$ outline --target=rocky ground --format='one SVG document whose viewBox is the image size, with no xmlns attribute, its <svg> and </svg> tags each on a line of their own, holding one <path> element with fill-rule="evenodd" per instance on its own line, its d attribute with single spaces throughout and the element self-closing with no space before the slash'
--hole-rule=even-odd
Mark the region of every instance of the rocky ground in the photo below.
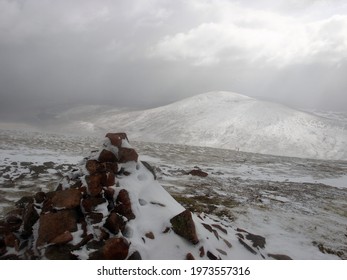
<svg viewBox="0 0 347 280">
<path fill-rule="evenodd" d="M 340 161 L 323 161 L 269 156 L 232 151 L 179 145 L 169 145 L 149 143 L 131 142 L 140 155 L 140 159 L 153 165 L 159 183 L 179 202 L 188 209 L 197 213 L 207 213 L 231 225 L 249 230 L 265 237 L 269 251 L 288 255 L 294 259 L 347 259 L 347 163 Z M 1 142 L 0 183 L 0 216 L 14 207 L 16 201 L 24 195 L 53 190 L 66 172 L 72 172 L 76 164 L 100 144 L 100 138 L 70 136 L 25 132 L 2 131 L 0 135 Z M 188 174 L 193 170 L 201 170 L 201 174 Z"/>
</svg>

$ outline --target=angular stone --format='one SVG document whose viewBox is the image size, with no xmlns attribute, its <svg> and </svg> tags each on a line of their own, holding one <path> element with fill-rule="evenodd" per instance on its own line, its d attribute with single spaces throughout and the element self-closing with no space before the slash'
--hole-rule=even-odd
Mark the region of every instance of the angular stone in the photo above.
<svg viewBox="0 0 347 280">
<path fill-rule="evenodd" d="M 124 140 L 128 141 L 128 139 L 126 133 L 108 133 L 107 132 L 106 137 L 109 138 L 112 145 L 118 147 L 119 149 L 122 145 L 122 140 Z"/>
<path fill-rule="evenodd" d="M 240 238 L 238 238 L 238 241 L 250 252 L 255 255 L 258 253 L 250 246 L 244 241 Z"/>
<path fill-rule="evenodd" d="M 22 217 L 25 210 L 24 208 L 18 208 L 11 211 L 11 212 L 7 214 L 5 221 L 0 221 L 0 233 L 13 232 L 19 230 L 23 222 Z"/>
<path fill-rule="evenodd" d="M 225 234 L 227 234 L 228 233 L 226 229 L 225 229 L 221 226 L 218 224 L 212 224 L 212 226 L 218 229 L 224 233 Z"/>
<path fill-rule="evenodd" d="M 208 175 L 208 173 L 202 171 L 197 169 L 193 169 L 195 170 L 191 170 L 188 174 L 192 175 L 192 176 L 207 177 Z"/>
<path fill-rule="evenodd" d="M 57 244 L 65 244 L 73 240 L 73 238 L 72 234 L 68 231 L 65 232 L 54 238 L 51 242 L 51 243 L 59 245 Z"/>
<path fill-rule="evenodd" d="M 184 238 L 194 244 L 197 244 L 199 241 L 196 231 L 194 222 L 192 218 L 191 212 L 189 210 L 185 210 L 171 219 L 170 221 L 173 229 L 176 234 Z"/>
<path fill-rule="evenodd" d="M 97 206 L 102 204 L 106 202 L 106 199 L 102 197 L 88 197 L 84 199 L 82 199 L 81 203 L 84 211 L 87 212 L 93 212 L 96 208 Z"/>
<path fill-rule="evenodd" d="M 102 213 L 98 213 L 90 212 L 91 213 L 86 213 L 86 217 L 88 221 L 92 224 L 97 224 L 101 222 L 102 222 L 102 221 L 104 217 Z"/>
<path fill-rule="evenodd" d="M 101 171 L 102 167 L 100 163 L 96 160 L 88 160 L 85 165 L 87 170 L 88 170 L 89 174 L 93 174 L 97 172 Z"/>
<path fill-rule="evenodd" d="M 142 258 L 139 252 L 137 251 L 136 251 L 130 255 L 127 260 L 142 260 Z"/>
<path fill-rule="evenodd" d="M 4 255 L 4 253 L 5 255 L 7 251 L 6 249 L 6 245 L 4 240 L 0 238 L 0 256 Z"/>
<path fill-rule="evenodd" d="M 32 233 L 32 228 L 39 218 L 39 216 L 36 209 L 35 210 L 34 204 L 28 204 L 23 215 L 23 228 L 25 232 L 25 233 L 30 234 Z"/>
<path fill-rule="evenodd" d="M 106 185 L 107 187 L 112 186 L 116 185 L 115 184 L 115 174 L 112 172 L 108 172 L 107 174 L 107 178 Z"/>
<path fill-rule="evenodd" d="M 121 215 L 127 218 L 128 220 L 135 219 L 135 216 L 132 210 L 131 203 L 128 192 L 124 189 L 121 189 L 119 193 L 116 200 L 117 205 L 115 207 L 115 211 Z"/>
<path fill-rule="evenodd" d="M 78 244 L 74 245 L 73 250 L 77 250 L 88 243 L 90 241 L 93 239 L 93 234 L 89 234 L 83 237 L 83 238 Z"/>
<path fill-rule="evenodd" d="M 274 259 L 279 260 L 292 260 L 292 258 L 286 255 L 280 254 L 268 254 L 268 256 Z"/>
<path fill-rule="evenodd" d="M 86 176 L 86 180 L 88 185 L 88 193 L 92 196 L 97 196 L 101 193 L 102 189 L 102 174 L 98 173 L 95 173 L 89 176 Z"/>
<path fill-rule="evenodd" d="M 188 253 L 186 256 L 186 260 L 195 260 L 194 255 L 193 257 L 192 253 Z"/>
<path fill-rule="evenodd" d="M 154 232 L 149 232 L 145 234 L 146 237 L 153 240 L 154 238 L 155 240 L 155 237 L 153 233 Z"/>
<path fill-rule="evenodd" d="M 246 233 L 246 239 L 252 241 L 252 246 L 258 248 L 256 247 L 265 248 L 266 240 L 265 238 L 259 235 L 257 235 L 250 233 L 247 231 L 243 229 L 237 228 L 236 230 L 239 232 Z"/>
<path fill-rule="evenodd" d="M 11 233 L 7 233 L 4 237 L 4 241 L 6 245 L 6 246 L 11 247 L 16 249 L 17 252 L 19 249 L 19 240 L 14 233 L 10 232 Z"/>
<path fill-rule="evenodd" d="M 104 247 L 103 245 L 102 254 L 104 259 L 109 260 L 123 260 L 127 258 L 129 249 L 129 245 L 128 241 L 124 238 L 111 238 L 106 241 Z"/>
<path fill-rule="evenodd" d="M 134 149 L 130 148 L 127 148 L 121 147 L 118 152 L 119 162 L 121 163 L 125 163 L 131 161 L 136 161 L 136 163 L 138 159 L 138 155 L 137 153 Z"/>
<path fill-rule="evenodd" d="M 100 228 L 100 232 L 99 239 L 100 241 L 107 240 L 110 238 L 110 234 L 103 228 Z"/>
<path fill-rule="evenodd" d="M 48 213 L 40 216 L 39 224 L 38 235 L 36 246 L 39 247 L 48 243 L 49 243 L 57 237 L 67 231 L 72 232 L 77 231 L 77 213 L 73 210 L 63 210 L 55 213 Z"/>
<path fill-rule="evenodd" d="M 107 218 L 104 227 L 114 234 L 118 234 L 120 230 L 121 231 L 124 231 L 125 225 L 125 223 L 122 217 L 116 213 L 115 212 L 111 212 L 109 216 Z"/>
<path fill-rule="evenodd" d="M 222 238 L 224 242 L 228 247 L 228 248 L 232 248 L 232 244 L 227 240 Z"/>
<path fill-rule="evenodd" d="M 108 162 L 117 162 L 117 158 L 115 154 L 110 151 L 103 149 L 100 154 L 98 159 L 101 163 Z"/>
<path fill-rule="evenodd" d="M 31 196 L 25 196 L 23 197 L 18 201 L 14 204 L 18 207 L 21 208 L 23 208 L 30 203 L 33 203 L 34 202 L 34 198 Z"/>
<path fill-rule="evenodd" d="M 80 190 L 78 189 L 68 189 L 60 191 L 55 192 L 55 193 L 51 200 L 52 200 L 52 204 L 54 208 L 61 209 L 71 209 L 79 206 L 82 195 Z"/>
<path fill-rule="evenodd" d="M 71 252 L 72 246 L 66 245 L 50 245 L 52 246 L 48 246 L 45 251 L 45 257 L 50 260 L 77 260 L 78 258 L 74 255 Z"/>
<path fill-rule="evenodd" d="M 34 197 L 36 203 L 41 204 L 46 198 L 46 194 L 43 192 L 37 192 Z"/>
<path fill-rule="evenodd" d="M 112 188 L 109 187 L 104 190 L 104 195 L 107 200 L 113 201 L 115 192 L 116 191 Z"/>
<path fill-rule="evenodd" d="M 265 249 L 263 248 L 265 248 L 266 240 L 265 238 L 259 235 L 255 235 L 255 234 L 248 233 L 246 236 L 246 239 L 252 241 L 252 246 L 257 248 L 258 247 Z"/>
<path fill-rule="evenodd" d="M 217 251 L 221 254 L 226 256 L 227 254 L 224 250 L 216 248 Z"/>
<path fill-rule="evenodd" d="M 53 206 L 52 201 L 50 197 L 49 197 L 43 202 L 42 209 L 42 213 L 52 212 L 53 210 Z"/>
<path fill-rule="evenodd" d="M 217 260 L 218 259 L 214 254 L 209 251 L 207 251 L 207 254 L 206 254 L 209 259 L 212 260 Z"/>
<path fill-rule="evenodd" d="M 199 255 L 200 257 L 204 257 L 205 254 L 205 250 L 203 246 L 202 245 L 199 249 L 200 254 Z"/>
<path fill-rule="evenodd" d="M 103 171 L 107 172 L 111 172 L 115 174 L 119 173 L 118 172 L 118 164 L 115 162 L 105 162 L 100 164 L 103 166 Z"/>
</svg>

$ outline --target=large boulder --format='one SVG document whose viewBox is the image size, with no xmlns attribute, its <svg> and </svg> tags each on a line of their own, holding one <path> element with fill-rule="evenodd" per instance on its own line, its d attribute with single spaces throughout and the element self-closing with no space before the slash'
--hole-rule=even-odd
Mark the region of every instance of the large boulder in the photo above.
<svg viewBox="0 0 347 280">
<path fill-rule="evenodd" d="M 195 225 L 194 221 L 193 221 L 191 212 L 188 210 L 186 210 L 173 217 L 170 221 L 172 225 L 172 229 L 173 229 L 175 233 L 189 241 L 194 244 L 200 243 L 199 242 L 199 240 L 197 236 Z"/>
</svg>

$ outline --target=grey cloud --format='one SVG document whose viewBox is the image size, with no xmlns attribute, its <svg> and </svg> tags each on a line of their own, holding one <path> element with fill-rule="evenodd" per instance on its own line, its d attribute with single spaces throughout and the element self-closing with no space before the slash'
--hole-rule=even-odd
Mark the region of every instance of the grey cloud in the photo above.
<svg viewBox="0 0 347 280">
<path fill-rule="evenodd" d="M 214 22 L 218 19 L 219 8 L 212 13 L 205 9 L 211 5 L 212 1 L 38 1 L 14 1 L 0 0 L 0 105 L 0 120 L 19 119 L 34 121 L 39 113 L 54 114 L 61 110 L 80 104 L 94 104 L 143 108 L 162 105 L 189 96 L 212 90 L 229 90 L 252 96 L 270 98 L 302 107 L 311 101 L 322 107 L 341 108 L 346 86 L 343 76 L 346 71 L 346 61 L 341 59 L 334 65 L 324 64 L 319 56 L 308 63 L 287 66 L 280 69 L 266 64 L 262 61 L 255 62 L 247 59 L 244 53 L 242 59 L 233 59 L 241 54 L 238 48 L 222 48 L 216 53 L 219 59 L 217 63 L 209 65 L 193 65 L 190 60 L 184 59 L 167 61 L 158 55 L 155 48 L 165 38 L 172 38 L 178 34 L 184 34 L 204 23 Z M 249 1 L 248 9 L 252 10 L 256 2 Z M 220 1 L 226 5 L 231 1 Z M 329 32 L 335 32 L 333 27 Z"/>
</svg>

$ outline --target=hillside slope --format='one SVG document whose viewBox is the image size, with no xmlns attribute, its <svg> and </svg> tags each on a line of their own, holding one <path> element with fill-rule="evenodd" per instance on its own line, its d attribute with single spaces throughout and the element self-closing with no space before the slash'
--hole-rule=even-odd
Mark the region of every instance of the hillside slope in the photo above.
<svg viewBox="0 0 347 280">
<path fill-rule="evenodd" d="M 327 159 L 347 159 L 347 127 L 343 123 L 292 109 L 283 105 L 261 101 L 238 94 L 229 92 L 209 92 L 161 107 L 142 111 L 122 112 L 109 111 L 90 118 L 90 122 L 96 127 L 108 130 L 113 129 L 126 131 L 134 139 L 141 139 L 146 141 L 223 148 L 249 152 L 287 156 Z"/>
</svg>

